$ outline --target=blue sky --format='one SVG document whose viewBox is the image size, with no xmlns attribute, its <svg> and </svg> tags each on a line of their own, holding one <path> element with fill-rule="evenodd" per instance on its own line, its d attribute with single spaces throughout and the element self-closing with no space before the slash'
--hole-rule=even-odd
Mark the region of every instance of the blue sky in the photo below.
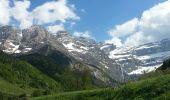
<svg viewBox="0 0 170 100">
<path fill-rule="evenodd" d="M 82 31 L 89 30 L 94 37 L 95 37 L 97 41 L 103 41 L 109 38 L 111 38 L 107 35 L 107 31 L 111 28 L 118 24 L 124 23 L 124 22 L 129 20 L 135 17 L 140 17 L 143 11 L 144 11 L 154 6 L 154 5 L 164 1 L 166 0 L 70 0 L 70 3 L 75 4 L 76 8 L 79 9 L 85 9 L 86 13 L 82 13 L 79 11 L 77 11 L 79 16 L 80 16 L 81 20 L 75 25 L 74 30 Z"/>
<path fill-rule="evenodd" d="M 31 26 L 36 24 L 41 25 L 47 28 L 50 32 L 54 33 L 60 30 L 66 30 L 71 33 L 77 36 L 82 36 L 91 38 L 95 38 L 98 42 L 103 41 L 110 43 L 113 43 L 118 46 L 127 45 L 137 45 L 142 44 L 148 42 L 157 41 L 166 38 L 170 38 L 169 31 L 170 23 L 170 0 L 57 0 L 29 0 L 31 1 L 25 0 L 0 0 L 0 25 L 11 25 L 19 27 L 23 29 Z"/>
</svg>

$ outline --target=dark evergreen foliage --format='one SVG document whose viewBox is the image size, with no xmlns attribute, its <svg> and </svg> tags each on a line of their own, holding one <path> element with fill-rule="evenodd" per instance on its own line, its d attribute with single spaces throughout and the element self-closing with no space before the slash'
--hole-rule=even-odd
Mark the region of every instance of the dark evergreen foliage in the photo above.
<svg viewBox="0 0 170 100">
<path fill-rule="evenodd" d="M 157 69 L 160 70 L 165 70 L 170 69 L 170 59 L 168 59 L 164 61 L 162 66 L 159 68 Z"/>
</svg>

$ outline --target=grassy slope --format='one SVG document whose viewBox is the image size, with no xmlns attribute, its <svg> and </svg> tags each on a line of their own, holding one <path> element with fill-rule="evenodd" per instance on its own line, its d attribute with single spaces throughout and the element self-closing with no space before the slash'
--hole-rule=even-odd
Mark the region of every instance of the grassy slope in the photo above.
<svg viewBox="0 0 170 100">
<path fill-rule="evenodd" d="M 65 61 L 65 59 L 62 63 L 60 62 L 56 62 L 59 60 L 55 59 L 50 58 L 52 57 L 44 56 L 36 55 L 36 54 L 28 56 L 25 56 L 25 59 L 17 58 L 13 56 L 0 52 L 0 83 L 4 83 L 4 81 L 8 84 L 5 86 L 0 84 L 0 98 L 4 96 L 8 96 L 8 94 L 10 94 L 9 96 L 13 96 L 17 97 L 25 94 L 26 95 L 35 97 L 36 96 L 40 96 L 55 93 L 66 91 L 82 90 L 87 89 L 96 88 L 93 84 L 92 77 L 89 70 L 85 70 L 85 69 L 80 72 L 76 71 L 73 71 L 69 69 L 65 69 L 65 70 L 59 68 L 63 68 L 64 67 L 59 64 L 64 65 Z M 22 90 L 28 89 L 26 90 L 31 92 L 25 92 L 23 91 L 21 95 L 18 91 L 19 89 L 24 89 Z M 60 56 L 58 59 L 61 58 Z M 13 92 L 12 94 L 10 93 Z"/>
<path fill-rule="evenodd" d="M 8 100 L 9 99 L 14 100 L 18 100 L 18 99 L 26 96 L 27 93 L 27 96 L 30 96 L 35 89 L 31 88 L 33 89 L 29 88 L 27 88 L 23 89 L 18 86 L 19 85 L 13 84 L 12 84 L 2 79 L 0 79 L 0 100 Z"/>
<path fill-rule="evenodd" d="M 12 95 L 20 95 L 26 92 L 27 91 L 25 91 L 17 86 L 9 83 L 10 82 L 6 82 L 5 80 L 0 79 L 0 93 L 2 93 Z"/>
<path fill-rule="evenodd" d="M 60 84 L 51 78 L 47 76 L 41 72 L 33 66 L 27 62 L 26 61 L 18 60 L 11 56 L 0 52 L 0 100 L 1 100 L 1 96 L 2 97 L 20 96 L 24 94 L 29 95 L 37 91 L 48 92 L 55 91 L 55 92 L 60 91 L 61 86 L 60 85 Z M 26 91 L 26 92 L 24 91 L 25 89 Z M 39 93 L 41 92 L 37 92 Z M 45 93 L 47 94 L 49 93 Z"/>
<path fill-rule="evenodd" d="M 87 91 L 72 92 L 64 93 L 53 95 L 41 97 L 33 98 L 36 100 L 73 100 L 149 100 L 153 99 L 158 100 L 170 100 L 170 75 L 162 75 L 164 76 L 160 76 L 139 81 L 135 82 L 132 82 L 118 88 L 112 89 L 103 89 Z"/>
<path fill-rule="evenodd" d="M 33 100 L 104 100 L 104 98 L 108 100 L 110 100 L 106 97 L 108 97 L 109 94 L 113 92 L 110 92 L 113 90 L 111 89 L 97 89 L 93 90 L 86 90 L 82 91 L 68 92 L 56 94 L 51 95 L 47 96 L 40 97 L 34 98 L 31 99 Z M 100 98 L 102 99 L 99 99 Z"/>
<path fill-rule="evenodd" d="M 16 62 L 14 65 L 6 64 L 1 64 L 0 62 L 0 76 L 7 81 L 14 84 L 18 84 L 19 86 L 24 88 L 25 87 L 39 88 L 43 88 L 47 87 L 47 88 L 51 89 L 59 85 L 58 84 L 58 83 L 42 73 L 38 70 L 29 64 L 25 62 L 20 61 Z"/>
</svg>

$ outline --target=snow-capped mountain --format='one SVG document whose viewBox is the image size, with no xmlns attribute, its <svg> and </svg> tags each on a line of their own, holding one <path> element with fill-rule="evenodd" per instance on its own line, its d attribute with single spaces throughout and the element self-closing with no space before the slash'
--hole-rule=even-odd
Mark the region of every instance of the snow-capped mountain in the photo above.
<svg viewBox="0 0 170 100">
<path fill-rule="evenodd" d="M 43 46 L 48 45 L 52 46 L 55 50 L 62 52 L 66 55 L 68 55 L 73 58 L 90 66 L 92 67 L 90 67 L 93 71 L 94 76 L 99 79 L 103 81 L 107 81 L 111 79 L 115 81 L 119 81 L 120 82 L 128 80 L 129 76 L 127 75 L 137 74 L 141 74 L 145 72 L 153 71 L 154 70 L 162 64 L 163 60 L 169 57 L 170 55 L 170 39 L 166 39 L 159 42 L 155 42 L 142 45 L 130 48 L 129 47 L 117 48 L 114 44 L 104 43 L 97 43 L 95 40 L 82 37 L 77 37 L 73 36 L 66 31 L 60 31 L 55 34 L 50 34 L 50 33 L 40 26 L 33 26 L 27 29 L 21 30 L 14 27 L 8 26 L 2 26 L 4 27 L 0 27 L 0 50 L 10 54 L 25 54 L 36 51 L 43 47 Z"/>
<path fill-rule="evenodd" d="M 21 39 L 22 39 L 22 34 L 21 30 L 17 29 L 18 28 L 7 26 L 3 26 L 5 27 L 1 27 L 0 30 L 0 45 L 1 43 L 0 47 L 4 52 L 11 53 L 18 53 L 18 51 L 17 51 L 19 47 Z"/>
<path fill-rule="evenodd" d="M 64 31 L 61 31 L 56 34 L 51 34 L 43 28 L 40 26 L 33 26 L 27 29 L 21 30 L 14 27 L 8 26 L 2 26 L 4 27 L 0 27 L 0 50 L 1 50 L 7 53 L 12 54 L 19 55 L 26 54 L 34 52 L 38 52 L 43 46 L 49 45 L 53 47 L 56 50 L 63 53 L 68 56 L 72 58 L 76 59 L 77 62 L 81 62 L 89 66 L 89 67 L 93 72 L 93 73 L 96 78 L 106 82 L 116 81 L 120 82 L 124 81 L 124 77 L 126 77 L 125 71 L 121 69 L 118 65 L 114 63 L 114 60 L 110 59 L 95 41 L 91 39 L 89 39 L 82 37 L 77 37 L 71 36 L 68 32 Z"/>
<path fill-rule="evenodd" d="M 125 71 L 122 70 L 120 66 L 115 63 L 114 60 L 110 59 L 104 50 L 107 50 L 103 48 L 101 50 L 101 45 L 99 45 L 96 41 L 92 39 L 88 39 L 83 37 L 76 37 L 72 36 L 68 33 L 64 31 L 61 31 L 57 33 L 56 37 L 58 41 L 60 41 L 75 58 L 90 65 L 95 66 L 99 69 L 102 70 L 110 76 L 108 77 L 114 77 L 116 80 L 123 81 L 124 76 L 126 76 Z M 102 77 L 100 73 L 99 75 L 98 72 L 95 72 L 95 75 L 99 78 L 101 78 Z M 111 46 L 108 44 L 111 48 L 114 45 L 111 45 Z"/>
<path fill-rule="evenodd" d="M 35 25 L 27 29 L 21 30 L 14 27 L 8 26 L 6 26 L 0 27 L 0 46 L 1 50 L 2 50 L 7 53 L 12 54 L 16 54 L 23 53 L 21 54 L 27 53 L 33 50 L 35 50 L 42 47 L 43 46 L 50 43 L 52 45 L 56 48 L 63 50 L 61 51 L 66 51 L 66 50 L 62 44 L 52 37 L 52 35 L 42 27 L 40 26 Z"/>
<path fill-rule="evenodd" d="M 122 65 L 123 69 L 125 69 L 127 73 L 131 75 L 132 74 L 141 74 L 149 72 L 154 70 L 162 65 L 163 60 L 164 60 L 170 57 L 170 39 L 165 39 L 159 42 L 155 42 L 149 43 L 142 45 L 130 48 L 127 47 L 123 48 L 119 48 L 109 52 L 109 56 L 110 58 L 115 60 L 118 64 Z"/>
</svg>

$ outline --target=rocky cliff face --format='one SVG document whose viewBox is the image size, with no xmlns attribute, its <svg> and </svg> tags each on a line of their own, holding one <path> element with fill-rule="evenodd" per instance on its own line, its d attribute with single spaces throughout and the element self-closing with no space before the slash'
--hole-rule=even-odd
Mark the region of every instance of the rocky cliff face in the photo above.
<svg viewBox="0 0 170 100">
<path fill-rule="evenodd" d="M 0 45 L 1 43 L 0 47 L 4 52 L 11 53 L 16 53 L 19 51 L 17 51 L 19 47 L 22 37 L 22 33 L 21 30 L 18 29 L 14 27 L 6 26 L 4 26 L 0 28 Z"/>
<path fill-rule="evenodd" d="M 40 51 L 42 47 L 49 45 L 55 50 L 56 50 L 74 59 L 79 62 L 81 62 L 89 66 L 89 67 L 93 72 L 93 73 L 96 78 L 106 82 L 116 81 L 120 82 L 128 80 L 129 76 L 129 75 L 136 74 L 142 74 L 146 72 L 149 72 L 154 70 L 162 64 L 163 60 L 169 58 L 170 54 L 170 39 L 165 39 L 161 41 L 157 42 L 150 43 L 134 47 L 128 48 L 130 47 L 115 48 L 117 47 L 113 44 L 105 43 L 97 43 L 95 40 L 82 37 L 77 37 L 73 36 L 67 32 L 65 31 L 60 31 L 55 34 L 51 34 L 42 27 L 40 26 L 33 26 L 27 29 L 23 30 L 18 29 L 14 27 L 8 26 L 2 26 L 4 27 L 0 27 L 0 49 L 5 52 L 11 54 L 20 54 L 20 55 L 29 53 L 34 52 L 39 52 L 39 49 Z"/>
<path fill-rule="evenodd" d="M 19 55 L 26 54 L 34 52 L 42 52 L 38 50 L 40 50 L 45 46 L 50 45 L 53 49 L 58 51 L 74 59 L 78 62 L 84 63 L 86 65 L 91 69 L 94 76 L 102 81 L 109 83 L 109 84 L 116 81 L 120 82 L 124 81 L 124 76 L 126 76 L 125 71 L 122 70 L 118 65 L 113 62 L 115 61 L 111 59 L 105 54 L 104 50 L 101 50 L 100 45 L 93 40 L 82 37 L 77 37 L 71 36 L 68 32 L 64 31 L 61 31 L 54 35 L 55 34 L 50 34 L 50 33 L 40 26 L 33 26 L 27 29 L 21 30 L 13 27 L 7 26 L 2 26 L 4 27 L 0 27 L 0 46 L 2 51 L 6 52 L 6 53 Z"/>
<path fill-rule="evenodd" d="M 105 51 L 106 49 L 101 49 L 101 45 L 100 45 L 93 40 L 94 39 L 89 39 L 82 37 L 76 37 L 69 35 L 69 33 L 62 31 L 63 32 L 58 32 L 56 36 L 56 39 L 61 42 L 74 57 L 79 60 L 95 67 L 98 69 L 102 70 L 105 73 L 102 75 L 108 75 L 110 77 L 115 77 L 113 78 L 119 81 L 124 81 L 124 75 L 126 78 L 126 74 L 125 71 L 120 68 L 122 67 L 115 63 L 115 61 L 109 58 Z M 94 71 L 94 72 L 97 77 L 98 78 L 102 78 L 101 74 L 98 73 L 98 71 Z M 112 48 L 112 45 L 111 46 Z"/>
</svg>

